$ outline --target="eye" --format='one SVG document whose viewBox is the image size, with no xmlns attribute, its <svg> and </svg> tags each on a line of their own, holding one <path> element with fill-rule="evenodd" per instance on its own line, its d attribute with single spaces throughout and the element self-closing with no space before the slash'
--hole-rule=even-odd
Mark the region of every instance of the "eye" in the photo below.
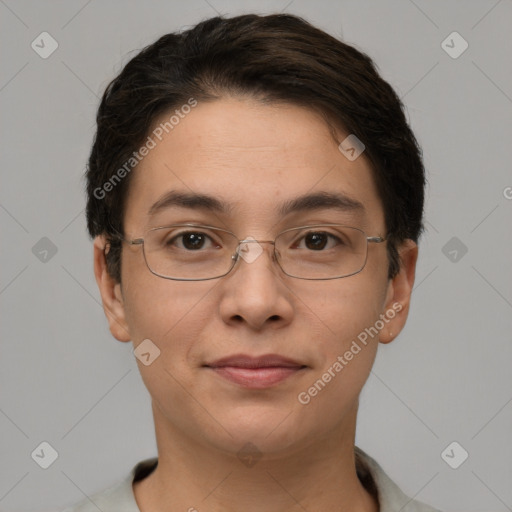
<svg viewBox="0 0 512 512">
<path fill-rule="evenodd" d="M 205 248 L 219 247 L 219 245 L 214 243 L 211 237 L 204 233 L 199 231 L 188 231 L 175 235 L 166 242 L 165 246 L 175 246 L 180 249 L 195 251 Z"/>
<path fill-rule="evenodd" d="M 305 247 L 306 248 L 310 250 L 317 251 L 321 251 L 327 247 L 327 249 L 333 248 L 336 244 L 342 244 L 342 241 L 336 236 L 332 234 L 325 232 L 309 232 L 300 239 L 300 241 L 304 241 Z M 304 247 L 298 244 L 299 249 Z M 329 246 L 329 240 L 333 241 Z"/>
</svg>

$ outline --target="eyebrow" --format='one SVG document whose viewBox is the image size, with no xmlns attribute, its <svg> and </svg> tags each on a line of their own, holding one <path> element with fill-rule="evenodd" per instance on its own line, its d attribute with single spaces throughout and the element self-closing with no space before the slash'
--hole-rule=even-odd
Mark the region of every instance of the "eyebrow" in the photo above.
<svg viewBox="0 0 512 512">
<path fill-rule="evenodd" d="M 281 216 L 285 216 L 295 212 L 310 211 L 322 209 L 334 209 L 346 212 L 365 213 L 365 208 L 361 202 L 342 193 L 317 192 L 303 195 L 285 202 L 278 206 L 277 213 Z M 230 214 L 233 210 L 233 205 L 222 201 L 214 197 L 205 194 L 174 191 L 170 191 L 154 203 L 147 212 L 151 216 L 163 210 L 174 207 L 203 210 L 216 212 L 222 214 Z"/>
</svg>

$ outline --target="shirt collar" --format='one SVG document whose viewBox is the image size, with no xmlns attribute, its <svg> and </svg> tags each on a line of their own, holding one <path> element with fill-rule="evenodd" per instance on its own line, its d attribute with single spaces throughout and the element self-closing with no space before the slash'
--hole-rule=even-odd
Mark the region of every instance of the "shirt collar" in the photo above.
<svg viewBox="0 0 512 512">
<path fill-rule="evenodd" d="M 440 512 L 405 495 L 397 485 L 385 472 L 378 463 L 356 445 L 355 449 L 356 469 L 359 478 L 369 493 L 376 497 L 379 504 L 379 512 Z M 113 512 L 119 510 L 119 505 L 123 503 L 123 512 L 140 512 L 135 499 L 132 484 L 148 476 L 158 466 L 158 457 L 153 457 L 142 461 L 135 465 L 128 476 L 116 486 L 108 490 L 108 499 L 106 508 L 102 508 L 103 512 Z M 107 506 L 112 503 L 112 510 Z"/>
</svg>

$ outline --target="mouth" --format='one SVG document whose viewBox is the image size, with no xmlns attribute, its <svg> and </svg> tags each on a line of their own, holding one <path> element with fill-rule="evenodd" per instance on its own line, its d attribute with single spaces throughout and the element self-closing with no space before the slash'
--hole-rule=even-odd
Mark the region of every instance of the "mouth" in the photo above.
<svg viewBox="0 0 512 512">
<path fill-rule="evenodd" d="M 209 363 L 204 366 L 213 370 L 218 376 L 245 388 L 259 389 L 263 389 L 277 385 L 292 376 L 301 373 L 307 366 L 293 360 L 278 355 L 272 354 L 257 357 L 253 357 L 246 355 L 240 354 L 225 358 Z"/>
</svg>

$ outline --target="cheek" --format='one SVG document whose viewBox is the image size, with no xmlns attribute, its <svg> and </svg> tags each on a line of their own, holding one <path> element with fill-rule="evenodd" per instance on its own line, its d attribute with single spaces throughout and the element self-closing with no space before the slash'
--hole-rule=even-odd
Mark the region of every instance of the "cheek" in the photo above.
<svg viewBox="0 0 512 512">
<path fill-rule="evenodd" d="M 325 282 L 313 287 L 296 292 L 304 306 L 303 313 L 314 328 L 318 340 L 322 343 L 323 351 L 331 354 L 338 353 L 362 332 L 367 328 L 375 324 L 379 317 L 386 292 L 366 275 L 358 274 L 338 281 Z"/>
<path fill-rule="evenodd" d="M 137 364 L 142 380 L 151 397 L 154 410 L 158 416 L 168 427 L 177 429 L 199 438 L 204 437 L 204 430 L 214 431 L 217 424 L 206 414 L 202 404 L 214 402 L 205 398 L 206 394 L 196 389 L 197 370 L 193 369 L 201 344 L 197 341 L 204 338 L 204 332 L 212 332 L 210 325 L 214 317 L 213 313 L 212 288 L 216 282 L 189 283 L 166 280 L 150 275 L 147 279 L 131 283 L 132 287 L 126 305 L 127 318 L 135 348 L 148 338 L 157 348 L 158 356 L 148 365 L 138 359 Z M 215 431 L 215 435 L 222 437 L 223 431 Z"/>
<path fill-rule="evenodd" d="M 138 359 L 137 364 L 144 383 L 154 401 L 167 411 L 176 423 L 182 421 L 180 415 L 174 416 L 172 411 L 190 410 L 190 397 L 185 389 L 192 389 L 190 367 L 194 359 L 194 352 L 197 348 L 197 340 L 201 339 L 203 331 L 208 331 L 208 324 L 213 316 L 209 310 L 212 306 L 209 295 L 212 284 L 207 282 L 196 283 L 175 282 L 150 275 L 146 280 L 132 281 L 130 291 L 125 302 L 125 309 L 135 351 L 140 344 L 139 352 L 150 352 L 150 364 L 145 364 L 144 359 Z M 153 360 L 152 350 L 157 355 Z M 189 413 L 193 415 L 198 412 L 193 410 Z"/>
<path fill-rule="evenodd" d="M 375 326 L 382 308 L 383 293 L 363 273 L 349 277 L 344 283 L 339 282 L 335 286 L 315 287 L 304 296 L 310 332 L 314 333 L 315 351 L 317 355 L 317 368 L 310 380 L 315 389 L 310 389 L 312 397 L 317 393 L 324 397 L 317 403 L 333 399 L 340 405 L 345 401 L 353 399 L 359 392 L 368 377 L 376 355 L 379 338 L 379 325 Z"/>
<path fill-rule="evenodd" d="M 126 318 L 134 344 L 139 344 L 143 339 L 150 338 L 160 345 L 165 346 L 174 340 L 183 338 L 186 343 L 187 331 L 193 336 L 194 330 L 199 328 L 210 316 L 203 311 L 208 305 L 208 295 L 216 281 L 193 282 L 177 281 L 161 278 L 152 274 L 147 268 L 141 253 L 132 255 L 123 262 L 123 285 L 124 307 Z M 191 313 L 195 319 L 190 321 Z"/>
<path fill-rule="evenodd" d="M 186 373 L 199 339 L 213 317 L 211 309 L 211 288 L 216 284 L 212 282 L 203 282 L 191 283 L 168 280 L 153 275 L 148 272 L 126 281 L 128 285 L 125 292 L 125 314 L 135 351 L 142 342 L 139 352 L 146 351 L 146 346 L 158 356 L 148 366 L 140 358 L 137 362 L 141 375 L 151 395 L 155 396 L 163 389 L 178 391 L 179 386 L 172 377 L 176 378 L 180 382 L 185 382 L 189 377 Z"/>
<path fill-rule="evenodd" d="M 315 428 L 315 424 L 321 416 L 323 428 L 327 431 L 347 417 L 355 410 L 359 395 L 370 374 L 377 353 L 378 341 L 378 332 L 370 329 L 378 319 L 377 301 L 370 295 L 361 293 L 356 289 L 349 295 L 345 293 L 331 294 L 328 301 L 323 304 L 322 326 L 315 341 L 318 364 L 295 398 L 303 406 L 304 422 Z"/>
</svg>

